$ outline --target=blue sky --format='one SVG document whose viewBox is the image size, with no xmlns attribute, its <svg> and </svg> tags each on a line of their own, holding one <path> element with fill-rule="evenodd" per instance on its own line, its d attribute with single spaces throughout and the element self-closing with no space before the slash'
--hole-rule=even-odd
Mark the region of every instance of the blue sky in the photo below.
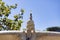
<svg viewBox="0 0 60 40">
<path fill-rule="evenodd" d="M 24 17 L 23 21 L 25 22 L 22 24 L 21 30 L 24 28 L 26 28 L 27 22 L 29 19 L 30 10 L 32 10 L 33 18 L 35 25 L 35 29 L 37 30 L 41 30 L 42 31 L 46 29 L 47 27 L 56 26 L 60 26 L 60 0 L 4 0 L 2 1 L 6 2 L 7 5 L 12 5 L 13 3 L 13 6 L 16 2 L 18 4 L 17 8 L 14 10 L 13 8 L 11 13 L 13 14 L 10 14 L 9 18 L 12 19 L 13 19 L 13 15 L 18 14 L 19 13 L 21 8 L 25 9 Z"/>
</svg>

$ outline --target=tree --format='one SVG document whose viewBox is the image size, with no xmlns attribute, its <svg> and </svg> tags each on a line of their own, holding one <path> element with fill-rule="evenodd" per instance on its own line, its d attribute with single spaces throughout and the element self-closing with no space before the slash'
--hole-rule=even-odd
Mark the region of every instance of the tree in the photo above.
<svg viewBox="0 0 60 40">
<path fill-rule="evenodd" d="M 48 26 L 47 31 L 59 31 L 60 33 L 60 27 L 49 27 Z"/>
<path fill-rule="evenodd" d="M 15 15 L 14 16 L 14 20 L 10 19 L 8 19 L 8 17 L 11 13 L 12 8 L 13 9 L 16 9 L 17 8 L 17 4 L 13 5 L 15 6 L 11 5 L 12 6 L 5 5 L 5 1 L 4 3 L 2 0 L 0 0 L 0 31 L 3 30 L 20 30 L 21 24 L 23 23 L 22 19 L 23 19 L 24 10 L 22 8 L 19 14 Z"/>
</svg>

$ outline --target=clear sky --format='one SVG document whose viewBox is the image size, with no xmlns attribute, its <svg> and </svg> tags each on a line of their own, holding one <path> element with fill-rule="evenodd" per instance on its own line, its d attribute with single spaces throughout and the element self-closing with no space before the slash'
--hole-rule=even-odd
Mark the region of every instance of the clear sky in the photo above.
<svg viewBox="0 0 60 40">
<path fill-rule="evenodd" d="M 4 0 L 2 1 L 6 2 L 7 5 L 12 5 L 13 3 L 13 6 L 16 2 L 18 4 L 17 9 L 14 10 L 13 8 L 11 13 L 13 14 L 10 14 L 9 18 L 12 19 L 13 19 L 13 15 L 18 14 L 19 13 L 21 8 L 24 8 L 25 10 L 23 22 L 24 21 L 24 23 L 22 25 L 21 29 L 26 28 L 26 24 L 29 19 L 30 10 L 32 10 L 33 19 L 35 24 L 35 29 L 37 30 L 41 30 L 42 31 L 46 29 L 47 27 L 56 26 L 60 26 L 60 0 Z"/>
</svg>

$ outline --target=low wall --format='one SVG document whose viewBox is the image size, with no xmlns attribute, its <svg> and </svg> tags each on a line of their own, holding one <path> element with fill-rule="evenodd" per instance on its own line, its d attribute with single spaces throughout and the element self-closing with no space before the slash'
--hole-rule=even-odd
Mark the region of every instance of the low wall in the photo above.
<svg viewBox="0 0 60 40">
<path fill-rule="evenodd" d="M 21 32 L 19 31 L 0 31 L 0 40 L 21 40 L 21 35 L 20 37 Z"/>
<path fill-rule="evenodd" d="M 26 39 L 25 35 L 26 36 L 23 32 L 17 31 L 0 31 L 0 40 L 25 40 Z M 36 36 L 35 40 L 60 40 L 60 32 L 41 32 L 37 33 L 36 31 L 35 37 Z M 32 38 L 34 38 L 33 36 Z"/>
<path fill-rule="evenodd" d="M 51 33 L 38 33 L 37 32 L 36 37 L 37 35 L 36 40 L 60 40 L 60 31 L 59 33 L 55 32 L 57 33 L 52 32 L 54 33 L 49 32 Z"/>
<path fill-rule="evenodd" d="M 60 40 L 60 36 L 41 36 L 43 37 L 39 37 L 35 40 Z"/>
</svg>

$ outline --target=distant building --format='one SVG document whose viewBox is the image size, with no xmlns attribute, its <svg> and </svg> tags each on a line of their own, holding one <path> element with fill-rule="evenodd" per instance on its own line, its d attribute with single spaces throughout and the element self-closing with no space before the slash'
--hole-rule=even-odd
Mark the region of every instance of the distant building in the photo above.
<svg viewBox="0 0 60 40">
<path fill-rule="evenodd" d="M 32 13 L 30 13 L 30 19 L 27 23 L 27 28 L 26 26 L 27 30 L 22 32 L 18 31 L 0 31 L 0 40 L 60 40 L 60 32 L 55 32 L 43 31 L 38 31 L 40 32 L 37 31 L 36 33 L 35 29 L 34 25 L 35 27 L 34 22 L 32 18 Z M 38 24 L 37 23 L 37 25 L 38 25 Z"/>
</svg>

